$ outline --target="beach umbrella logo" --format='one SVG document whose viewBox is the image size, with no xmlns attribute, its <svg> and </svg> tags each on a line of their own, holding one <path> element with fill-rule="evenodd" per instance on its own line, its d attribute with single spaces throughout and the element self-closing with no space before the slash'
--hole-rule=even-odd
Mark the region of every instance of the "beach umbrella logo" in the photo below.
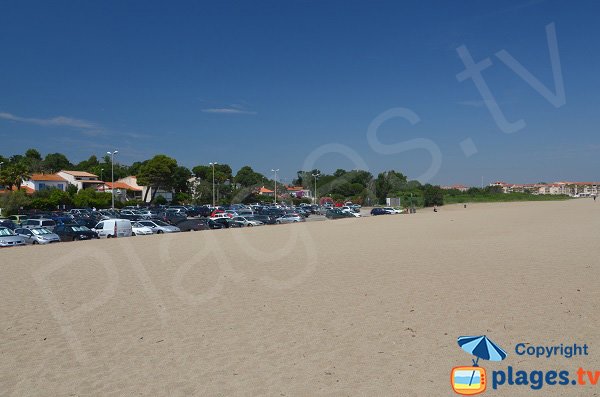
<svg viewBox="0 0 600 397">
<path fill-rule="evenodd" d="M 451 375 L 451 384 L 454 391 L 459 394 L 464 395 L 473 395 L 482 393 L 486 390 L 487 382 L 486 370 L 478 365 L 480 359 L 491 361 L 501 361 L 505 359 L 507 354 L 504 350 L 484 335 L 482 336 L 460 336 L 457 341 L 459 346 L 468 353 L 476 357 L 472 362 L 472 366 L 467 366 L 453 367 Z"/>
</svg>

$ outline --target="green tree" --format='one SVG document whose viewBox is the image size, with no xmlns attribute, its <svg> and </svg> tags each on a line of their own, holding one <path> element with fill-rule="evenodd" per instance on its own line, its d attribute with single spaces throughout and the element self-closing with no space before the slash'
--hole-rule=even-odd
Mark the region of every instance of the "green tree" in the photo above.
<svg viewBox="0 0 600 397">
<path fill-rule="evenodd" d="M 176 172 L 177 166 L 177 162 L 176 160 L 165 155 L 156 155 L 140 168 L 140 171 L 137 177 L 138 183 L 143 186 L 147 186 L 153 189 L 151 200 L 155 198 L 156 193 L 159 189 L 170 190 L 173 188 L 173 184 L 172 175 Z M 147 201 L 148 190 L 147 190 L 143 201 Z"/>
<path fill-rule="evenodd" d="M 60 153 L 52 153 L 45 156 L 43 163 L 43 168 L 46 172 L 51 173 L 55 173 L 64 170 L 72 169 L 73 166 L 65 155 Z"/>
<path fill-rule="evenodd" d="M 261 174 L 256 172 L 249 166 L 244 166 L 236 174 L 234 179 L 236 184 L 238 184 L 242 187 L 249 187 L 254 186 L 260 184 L 265 181 L 265 176 Z"/>
<path fill-rule="evenodd" d="M 423 194 L 424 206 L 428 207 L 436 205 L 443 205 L 443 190 L 438 186 L 434 186 L 429 184 L 423 185 Z"/>
<path fill-rule="evenodd" d="M 182 166 L 178 166 L 175 170 L 172 176 L 173 188 L 176 193 L 187 193 L 189 189 L 188 181 L 192 176 L 191 171 L 186 167 Z"/>
</svg>

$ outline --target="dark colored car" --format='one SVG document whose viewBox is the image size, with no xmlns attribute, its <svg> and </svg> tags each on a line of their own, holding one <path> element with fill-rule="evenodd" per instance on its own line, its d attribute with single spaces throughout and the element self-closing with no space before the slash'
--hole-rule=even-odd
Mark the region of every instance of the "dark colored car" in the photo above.
<svg viewBox="0 0 600 397">
<path fill-rule="evenodd" d="M 12 220 L 8 219 L 0 219 L 0 227 L 5 227 L 9 229 L 14 230 L 18 227 L 17 226 Z"/>
<path fill-rule="evenodd" d="M 95 219 L 85 218 L 77 218 L 70 222 L 62 222 L 65 223 L 76 223 L 76 224 L 81 226 L 85 226 L 90 229 L 95 228 L 96 224 L 98 223 Z"/>
<path fill-rule="evenodd" d="M 276 223 L 276 219 L 279 217 L 268 215 L 252 215 L 254 216 L 248 218 L 259 221 L 267 225 L 277 224 Z"/>
<path fill-rule="evenodd" d="M 176 225 L 181 222 L 187 219 L 186 215 L 178 212 L 172 211 L 163 211 L 158 214 L 158 219 L 168 223 L 172 225 Z"/>
<path fill-rule="evenodd" d="M 343 211 L 339 209 L 331 209 L 326 212 L 325 216 L 329 219 L 351 218 L 355 217 L 351 213 Z"/>
<path fill-rule="evenodd" d="M 238 222 L 233 220 L 230 218 L 219 218 L 212 221 L 219 224 L 223 226 L 221 227 L 227 228 L 244 227 L 243 223 Z"/>
<path fill-rule="evenodd" d="M 387 215 L 390 213 L 382 208 L 373 208 L 370 213 L 370 214 L 374 216 L 379 215 Z"/>
<path fill-rule="evenodd" d="M 86 240 L 95 239 L 99 238 L 97 233 L 84 226 L 76 224 L 61 224 L 63 225 L 58 225 L 54 228 L 53 232 L 59 236 L 62 241 L 69 241 Z"/>
<path fill-rule="evenodd" d="M 183 232 L 190 231 L 194 231 L 207 230 L 211 228 L 206 221 L 206 219 L 187 219 L 176 224 L 176 226 Z"/>
</svg>

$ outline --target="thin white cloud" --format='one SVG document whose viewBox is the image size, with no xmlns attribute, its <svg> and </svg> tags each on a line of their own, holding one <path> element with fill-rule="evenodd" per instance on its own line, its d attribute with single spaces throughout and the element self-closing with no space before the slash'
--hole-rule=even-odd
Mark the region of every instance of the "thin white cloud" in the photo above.
<svg viewBox="0 0 600 397">
<path fill-rule="evenodd" d="M 99 127 L 94 123 L 84 120 L 62 116 L 46 119 L 21 117 L 5 112 L 0 112 L 0 119 L 42 126 L 59 126 L 77 128 L 88 130 L 97 130 Z"/>
<path fill-rule="evenodd" d="M 210 108 L 202 109 L 202 112 L 208 113 L 221 114 L 243 114 L 254 115 L 258 112 L 245 110 L 237 106 L 232 106 L 230 107 L 224 107 Z"/>
</svg>

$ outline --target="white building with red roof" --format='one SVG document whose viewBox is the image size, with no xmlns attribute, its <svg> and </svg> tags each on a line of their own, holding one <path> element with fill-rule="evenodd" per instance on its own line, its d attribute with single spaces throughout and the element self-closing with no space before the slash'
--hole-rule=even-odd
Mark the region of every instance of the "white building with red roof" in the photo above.
<svg viewBox="0 0 600 397">
<path fill-rule="evenodd" d="M 32 190 L 33 191 L 37 191 L 54 188 L 65 192 L 68 185 L 68 183 L 66 179 L 57 174 L 40 174 L 36 173 L 31 175 L 29 179 L 23 181 L 22 187 L 23 186 Z"/>
<path fill-rule="evenodd" d="M 66 180 L 71 185 L 77 186 L 78 190 L 88 188 L 92 188 L 96 189 L 99 185 L 103 185 L 104 181 L 100 181 L 97 175 L 82 171 L 63 170 L 59 172 L 58 171 L 58 175 Z"/>
</svg>

